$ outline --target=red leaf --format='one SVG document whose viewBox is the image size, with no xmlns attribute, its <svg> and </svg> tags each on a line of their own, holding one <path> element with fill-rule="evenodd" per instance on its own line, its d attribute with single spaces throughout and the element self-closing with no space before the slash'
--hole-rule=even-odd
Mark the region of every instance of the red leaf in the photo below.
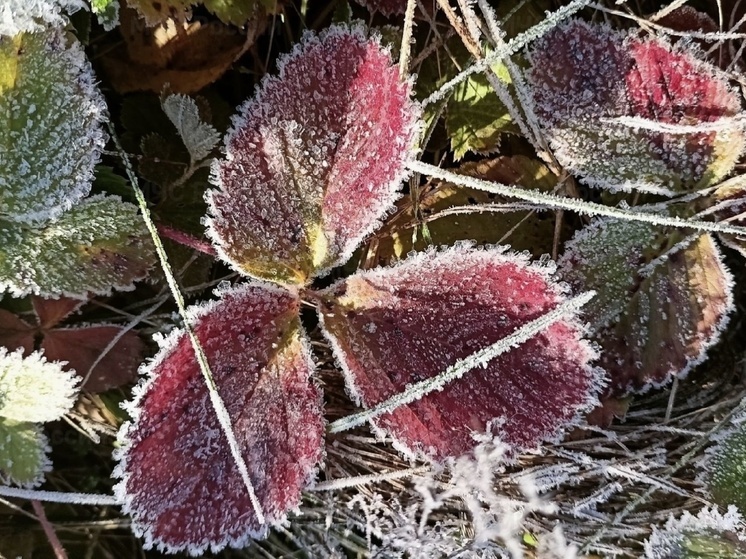
<svg viewBox="0 0 746 559">
<path fill-rule="evenodd" d="M 407 385 L 435 376 L 456 362 L 512 333 L 515 329 L 555 308 L 565 298 L 547 269 L 528 263 L 526 256 L 506 253 L 500 249 L 476 250 L 459 245 L 446 251 L 420 253 L 394 267 L 361 272 L 330 287 L 324 294 L 328 299 L 322 314 L 322 324 L 346 373 L 349 391 L 367 408 L 375 405 L 403 391 Z M 485 369 L 475 369 L 446 387 L 374 420 L 377 427 L 394 436 L 396 447 L 408 454 L 421 452 L 434 459 L 460 455 L 476 445 L 471 432 L 483 433 L 492 421 L 492 431 L 514 448 L 534 447 L 540 440 L 554 436 L 595 400 L 600 372 L 589 365 L 595 353 L 580 337 L 582 329 L 577 321 L 568 319 L 551 326 L 520 347 L 491 361 Z"/>
<path fill-rule="evenodd" d="M 90 368 L 113 339 L 122 331 L 122 327 L 106 325 L 75 328 L 54 329 L 45 333 L 41 346 L 48 361 L 67 361 L 66 369 L 74 369 L 79 376 L 85 378 Z M 101 392 L 123 385 L 135 379 L 145 346 L 136 333 L 128 330 L 105 355 L 82 386 L 87 391 L 96 393 Z"/>
<path fill-rule="evenodd" d="M 32 299 L 34 310 L 39 320 L 39 327 L 44 330 L 52 328 L 58 324 L 72 313 L 80 308 L 86 302 L 82 300 L 60 297 L 56 299 L 46 299 L 35 295 Z"/>
<path fill-rule="evenodd" d="M 220 300 L 191 309 L 195 330 L 211 366 L 214 379 L 227 410 L 267 524 L 260 525 L 209 398 L 207 389 L 188 338 L 178 330 L 163 343 L 161 351 L 146 369 L 149 374 L 130 409 L 134 420 L 124 425 L 118 436 L 122 446 L 115 475 L 123 480 L 114 489 L 123 502 L 124 512 L 132 514 L 134 531 L 145 538 L 146 546 L 171 551 L 186 550 L 196 555 L 210 547 L 214 552 L 226 546 L 242 546 L 251 538 L 264 536 L 269 526 L 283 522 L 287 512 L 299 505 L 301 492 L 312 479 L 323 452 L 323 423 L 320 391 L 309 379 L 314 367 L 309 348 L 298 321 L 299 301 L 292 293 L 270 286 L 246 284 L 220 292 Z"/>
<path fill-rule="evenodd" d="M 694 127 L 742 115 L 739 95 L 729 86 L 727 76 L 680 45 L 674 46 L 653 36 L 640 41 L 636 32 L 615 32 L 605 25 L 591 25 L 581 21 L 573 21 L 557 27 L 537 42 L 533 51 L 530 78 L 538 113 L 557 158 L 561 164 L 591 185 L 629 190 L 635 188 L 668 195 L 714 184 L 730 172 L 744 148 L 746 136 L 736 123 L 713 130 L 671 129 L 670 125 Z M 635 117 L 637 122 L 620 122 L 621 117 Z"/>
<path fill-rule="evenodd" d="M 226 140 L 227 157 L 214 167 L 214 179 L 219 188 L 209 193 L 210 215 L 207 228 L 221 255 L 237 269 L 250 275 L 286 284 L 305 284 L 309 279 L 347 260 L 362 239 L 375 229 L 396 198 L 405 172 L 405 161 L 411 156 L 418 110 L 409 98 L 411 85 L 400 80 L 398 71 L 377 39 L 366 39 L 362 28 L 334 26 L 317 35 L 307 33 L 298 47 L 279 62 L 279 76 L 265 78 L 255 98 L 243 105 Z"/>
<path fill-rule="evenodd" d="M 24 321 L 19 318 L 14 314 L 4 309 L 0 309 L 0 345 L 7 348 L 11 351 L 22 347 L 27 355 L 31 353 L 34 349 L 34 338 L 36 330 Z"/>
</svg>

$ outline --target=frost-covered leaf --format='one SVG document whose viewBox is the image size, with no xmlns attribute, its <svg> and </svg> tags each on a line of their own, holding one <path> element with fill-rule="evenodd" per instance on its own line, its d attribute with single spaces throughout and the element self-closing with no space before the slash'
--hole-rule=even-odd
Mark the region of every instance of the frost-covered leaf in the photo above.
<svg viewBox="0 0 746 559">
<path fill-rule="evenodd" d="M 118 197 L 98 195 L 85 200 L 56 220 L 43 226 L 22 228 L 10 223 L 0 224 L 0 291 L 8 290 L 15 296 L 23 296 L 30 293 L 49 296 L 63 295 L 78 298 L 86 298 L 86 293 L 108 294 L 113 289 L 129 289 L 134 281 L 145 277 L 154 260 L 151 240 L 135 206 L 122 202 Z"/>
<path fill-rule="evenodd" d="M 102 392 L 129 383 L 135 379 L 145 346 L 135 331 L 128 331 L 121 335 L 122 327 L 106 325 L 69 328 L 62 328 L 51 330 L 45 333 L 40 346 L 48 360 L 67 361 L 66 370 L 74 370 L 82 380 L 89 376 L 81 386 L 86 391 L 95 393 Z M 101 357 L 103 352 L 117 336 L 119 340 Z M 98 360 L 98 363 L 88 376 L 89 370 Z"/>
<path fill-rule="evenodd" d="M 527 256 L 511 254 L 496 248 L 481 250 L 459 245 L 441 252 L 429 251 L 417 254 L 396 266 L 360 272 L 334 285 L 321 295 L 326 301 L 320 313 L 324 331 L 345 371 L 348 389 L 358 403 L 369 408 L 403 391 L 408 385 L 435 376 L 461 360 L 509 335 L 521 326 L 555 308 L 565 298 L 547 268 L 528 263 Z M 485 369 L 477 368 L 439 390 L 375 419 L 375 427 L 393 436 L 396 446 L 405 453 L 422 453 L 436 460 L 461 454 L 476 446 L 472 433 L 484 433 L 488 428 L 514 449 L 532 447 L 543 439 L 553 437 L 594 401 L 601 374 L 588 363 L 596 355 L 581 337 L 582 327 L 572 318 L 554 324 L 518 348 L 492 360 Z"/>
<path fill-rule="evenodd" d="M 132 518 L 135 532 L 145 538 L 145 545 L 172 551 L 185 549 L 196 555 L 210 547 L 214 552 L 226 546 L 244 546 L 250 538 L 265 536 L 268 528 L 283 521 L 287 512 L 299 506 L 302 491 L 311 481 L 323 452 L 323 423 L 321 393 L 309 378 L 315 368 L 298 317 L 300 301 L 292 294 L 274 286 L 247 284 L 223 290 L 218 301 L 191 309 L 192 323 L 209 362 L 218 391 L 224 401 L 267 524 L 260 525 L 209 398 L 207 388 L 188 338 L 178 330 L 165 341 L 158 356 L 145 369 L 149 376 L 136 391 L 137 397 L 128 408 L 134 419 L 121 428 L 119 439 L 122 446 L 115 475 L 122 479 L 115 490 Z"/>
<path fill-rule="evenodd" d="M 644 223 L 609 220 L 599 220 L 579 232 L 567 245 L 559 263 L 559 276 L 576 289 L 594 290 L 598 293 L 585 309 L 595 340 L 602 348 L 600 364 L 611 376 L 611 394 L 623 394 L 630 390 L 643 390 L 669 381 L 673 375 L 683 375 L 703 359 L 708 348 L 717 341 L 732 309 L 732 278 L 712 237 L 707 233 L 687 238 L 683 233 Z"/>
<path fill-rule="evenodd" d="M 118 0 L 91 0 L 91 9 L 96 16 L 99 22 L 106 31 L 110 31 L 119 24 L 119 14 L 120 6 Z"/>
<path fill-rule="evenodd" d="M 43 481 L 44 473 L 51 469 L 51 463 L 47 457 L 48 447 L 47 440 L 40 426 L 33 423 L 15 421 L 0 416 L 0 482 L 6 485 L 13 484 L 31 488 L 38 485 Z"/>
<path fill-rule="evenodd" d="M 693 51 L 654 38 L 640 39 L 636 32 L 617 32 L 604 25 L 593 25 L 577 20 L 557 27 L 537 42 L 532 52 L 532 68 L 529 75 L 538 114 L 558 161 L 589 185 L 665 193 L 672 193 L 712 185 L 730 172 L 743 150 L 746 139 L 741 127 L 731 119 L 742 115 L 739 97 L 730 87 L 726 77 L 713 66 L 697 58 Z"/>
<path fill-rule="evenodd" d="M 645 552 L 644 559 L 746 559 L 746 535 L 739 526 L 742 517 L 735 507 L 729 507 L 727 512 L 722 515 L 713 506 L 712 510 L 704 508 L 695 517 L 686 511 L 679 519 L 670 518 L 663 529 L 653 527 L 653 533 L 645 543 Z"/>
<path fill-rule="evenodd" d="M 455 159 L 459 160 L 469 152 L 481 153 L 494 151 L 499 145 L 500 135 L 505 132 L 517 131 L 507 109 L 497 96 L 485 75 L 481 74 L 473 74 L 454 89 L 447 106 L 445 122 Z M 495 67 L 496 76 L 507 85 L 510 81 L 510 76 L 504 64 Z"/>
<path fill-rule="evenodd" d="M 206 158 L 219 142 L 220 134 L 210 125 L 202 122 L 196 102 L 190 97 L 179 94 L 174 94 L 166 97 L 162 102 L 163 110 L 176 128 L 190 155 L 193 163 L 199 162 Z"/>
<path fill-rule="evenodd" d="M 57 26 L 64 25 L 65 21 L 62 12 L 72 13 L 87 6 L 83 0 L 4 0 L 0 6 L 0 36 L 12 37 L 20 33 L 41 31 L 48 26 Z"/>
<path fill-rule="evenodd" d="M 298 47 L 279 62 L 280 75 L 265 78 L 255 98 L 244 104 L 226 139 L 227 158 L 214 166 L 214 179 L 219 188 L 209 193 L 210 215 L 207 228 L 222 256 L 237 269 L 250 275 L 287 284 L 301 284 L 348 259 L 361 240 L 375 229 L 396 198 L 415 139 L 417 108 L 409 99 L 410 84 L 400 80 L 398 71 L 376 38 L 368 39 L 360 27 L 334 26 L 317 35 L 307 33 Z"/>
<path fill-rule="evenodd" d="M 4 347 L 0 347 L 0 417 L 22 422 L 46 422 L 58 419 L 71 408 L 77 396 L 78 388 L 78 381 L 74 374 L 64 372 L 60 363 L 49 362 L 39 353 L 33 353 L 24 358 L 20 350 L 9 354 Z"/>
<path fill-rule="evenodd" d="M 714 502 L 722 506 L 735 505 L 742 511 L 746 510 L 746 415 L 742 414 L 735 419 L 732 426 L 716 436 L 716 445 L 708 449 L 703 478 Z"/>
<path fill-rule="evenodd" d="M 51 29 L 44 32 L 20 34 L 12 38 L 0 39 L 0 219 L 37 223 L 58 216 L 72 207 L 90 191 L 94 168 L 106 139 L 101 127 L 105 109 L 104 102 L 95 85 L 95 80 L 80 44 L 69 42 L 63 30 Z"/>
</svg>

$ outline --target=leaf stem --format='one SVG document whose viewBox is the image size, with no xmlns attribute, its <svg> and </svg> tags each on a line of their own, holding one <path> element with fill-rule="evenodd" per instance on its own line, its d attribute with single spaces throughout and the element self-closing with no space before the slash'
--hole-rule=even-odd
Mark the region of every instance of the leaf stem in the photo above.
<svg viewBox="0 0 746 559">
<path fill-rule="evenodd" d="M 40 501 L 36 500 L 32 500 L 31 502 L 35 513 L 50 544 L 53 549 L 56 559 L 68 559 L 67 555 L 53 527 L 47 518 L 43 507 Z"/>
<path fill-rule="evenodd" d="M 185 232 L 176 229 L 166 224 L 159 223 L 156 226 L 158 233 L 162 236 L 182 245 L 213 257 L 217 256 L 217 253 L 211 244 L 200 240 L 193 236 Z"/>
</svg>

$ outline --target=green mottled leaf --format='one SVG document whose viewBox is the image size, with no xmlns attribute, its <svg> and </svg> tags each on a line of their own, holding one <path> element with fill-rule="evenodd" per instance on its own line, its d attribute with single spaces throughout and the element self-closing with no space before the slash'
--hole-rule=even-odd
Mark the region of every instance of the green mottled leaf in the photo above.
<svg viewBox="0 0 746 559">
<path fill-rule="evenodd" d="M 696 517 L 685 511 L 680 518 L 670 518 L 663 529 L 655 527 L 651 536 L 645 543 L 643 559 L 746 559 L 746 546 L 742 526 L 742 517 L 735 507 L 730 506 L 726 513 L 721 515 L 716 507 L 701 510 Z"/>
<path fill-rule="evenodd" d="M 22 350 L 9 354 L 4 347 L 0 347 L 0 417 L 24 422 L 46 422 L 58 419 L 71 408 L 77 396 L 78 388 L 78 378 L 72 373 L 63 371 L 60 363 L 47 361 L 41 354 L 36 352 L 24 357 Z"/>
<path fill-rule="evenodd" d="M 683 375 L 705 358 L 706 350 L 718 339 L 732 309 L 732 279 L 710 234 L 696 234 L 687 238 L 684 233 L 644 223 L 600 220 L 580 231 L 567 245 L 559 263 L 561 277 L 576 289 L 594 290 L 598 293 L 585 309 L 595 341 L 603 348 L 599 365 L 607 370 L 611 378 L 610 394 L 622 395 L 631 390 L 642 390 L 665 383 L 674 375 Z"/>
<path fill-rule="evenodd" d="M 461 159 L 468 152 L 491 152 L 498 146 L 500 134 L 509 131 L 514 131 L 512 120 L 507 110 L 484 75 L 475 73 L 455 88 L 447 106 L 446 117 L 446 127 L 450 136 L 455 159 Z M 510 84 L 510 75 L 503 64 L 494 68 L 499 79 L 506 84 Z"/>
<path fill-rule="evenodd" d="M 26 487 L 32 487 L 40 484 L 43 480 L 44 472 L 51 468 L 51 464 L 47 456 L 48 447 L 47 440 L 42 431 L 40 426 L 33 423 L 20 422 L 0 417 L 0 480 L 5 484 L 14 484 Z"/>
<path fill-rule="evenodd" d="M 724 506 L 732 504 L 737 506 L 741 510 L 746 510 L 746 422 L 741 422 L 740 424 L 728 430 L 713 448 L 709 449 L 705 476 L 707 485 L 714 502 Z"/>
<path fill-rule="evenodd" d="M 118 197 L 98 195 L 84 200 L 57 220 L 40 227 L 16 227 L 8 223 L 0 225 L 0 291 L 8 290 L 15 296 L 34 294 L 45 296 L 63 295 L 83 299 L 87 293 L 108 294 L 114 289 L 129 289 L 134 281 L 145 277 L 155 260 L 150 239 L 135 206 L 122 202 Z"/>
<path fill-rule="evenodd" d="M 95 85 L 95 79 L 80 44 L 70 42 L 63 31 L 52 29 L 45 32 L 21 34 L 9 39 L 0 39 L 0 219 L 31 223 L 38 223 L 58 216 L 73 206 L 90 191 L 94 168 L 105 140 L 100 124 L 104 117 L 105 105 Z"/>
</svg>

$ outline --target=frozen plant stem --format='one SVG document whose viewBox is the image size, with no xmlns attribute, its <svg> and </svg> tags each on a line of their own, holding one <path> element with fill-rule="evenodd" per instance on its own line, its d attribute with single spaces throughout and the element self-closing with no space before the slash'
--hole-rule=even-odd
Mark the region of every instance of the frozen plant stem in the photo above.
<svg viewBox="0 0 746 559">
<path fill-rule="evenodd" d="M 204 351 L 191 325 L 186 309 L 183 297 L 176 282 L 156 227 L 152 219 L 143 193 L 139 186 L 137 177 L 133 170 L 128 156 L 122 147 L 112 123 L 108 121 L 108 128 L 131 183 L 143 218 L 153 240 L 160 263 L 184 324 L 184 328 L 193 347 L 198 364 L 206 383 L 210 399 L 222 430 L 227 439 L 232 456 L 242 478 L 259 523 L 264 524 L 265 518 L 248 473 L 248 469 L 242 455 L 224 403 L 219 394 Z"/>
<path fill-rule="evenodd" d="M 413 402 L 434 391 L 443 389 L 445 385 L 460 378 L 468 372 L 478 366 L 486 367 L 489 361 L 529 340 L 540 332 L 569 315 L 577 312 L 594 297 L 595 292 L 590 291 L 565 302 L 542 316 L 525 324 L 510 335 L 458 361 L 437 376 L 423 380 L 410 386 L 402 392 L 365 411 L 342 418 L 329 425 L 328 432 L 339 433 L 361 425 L 379 416 L 393 411 L 402 406 Z"/>
<path fill-rule="evenodd" d="M 54 552 L 57 559 L 67 559 L 67 555 L 62 545 L 55 532 L 53 527 L 48 520 L 41 502 L 37 500 L 32 500 L 32 506 L 37 517 Z"/>
<path fill-rule="evenodd" d="M 103 506 L 114 506 L 120 504 L 114 496 L 108 495 L 65 492 L 43 491 L 17 488 L 0 485 L 0 495 L 4 497 L 16 498 L 49 502 L 84 505 Z"/>
<path fill-rule="evenodd" d="M 418 161 L 413 161 L 408 164 L 410 170 L 435 178 L 441 179 L 461 186 L 473 188 L 554 208 L 566 210 L 581 214 L 610 217 L 622 220 L 649 223 L 661 226 L 692 229 L 701 231 L 722 233 L 745 236 L 746 228 L 721 223 L 690 220 L 606 206 L 577 199 L 557 196 L 534 190 L 518 188 L 494 182 L 486 181 L 455 173 Z"/>
</svg>

